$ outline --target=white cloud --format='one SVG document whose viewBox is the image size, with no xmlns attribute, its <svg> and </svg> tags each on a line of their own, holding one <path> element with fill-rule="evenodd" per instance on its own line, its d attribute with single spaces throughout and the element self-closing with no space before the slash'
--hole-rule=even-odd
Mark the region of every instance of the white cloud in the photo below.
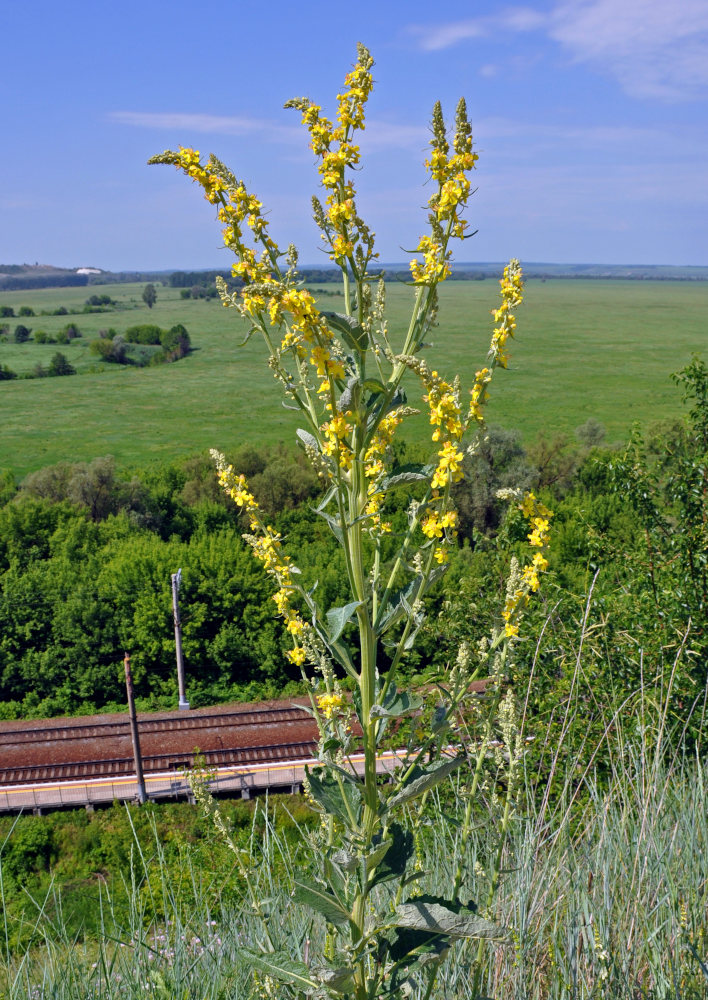
<svg viewBox="0 0 708 1000">
<path fill-rule="evenodd" d="M 483 19 L 470 19 L 466 20 L 426 26 L 412 25 L 407 29 L 409 33 L 419 39 L 419 47 L 425 51 L 434 51 L 444 49 L 467 39 L 481 37 L 487 34 L 487 25 Z"/>
<path fill-rule="evenodd" d="M 575 60 L 590 63 L 616 77 L 626 92 L 632 96 L 644 98 L 679 99 L 694 96 L 708 85 L 708 0 L 681 0 L 672 4 L 665 0 L 567 0 L 557 6 L 551 16 L 549 35 L 567 49 Z"/>
<path fill-rule="evenodd" d="M 418 39 L 418 46 L 425 51 L 438 51 L 470 39 L 491 36 L 502 37 L 504 32 L 520 33 L 543 32 L 576 62 L 589 64 L 599 71 L 615 78 L 628 95 L 644 99 L 678 100 L 691 98 L 705 92 L 708 85 L 708 0 L 560 0 L 549 13 L 526 7 L 508 7 L 488 16 L 427 26 L 417 25 L 409 27 L 408 32 Z"/>
<path fill-rule="evenodd" d="M 185 136 L 191 133 L 207 133 L 223 135 L 244 135 L 255 136 L 264 141 L 297 141 L 300 147 L 307 136 L 302 126 L 296 125 L 288 126 L 266 120 L 196 113 L 118 111 L 109 113 L 109 119 L 118 123 L 134 127 L 178 131 Z M 369 153 L 392 148 L 424 149 L 428 146 L 429 136 L 427 128 L 369 119 L 360 143 Z"/>
<path fill-rule="evenodd" d="M 277 140 L 290 138 L 295 134 L 299 134 L 297 128 L 282 125 L 268 120 L 243 117 L 222 116 L 203 113 L 163 112 L 114 111 L 108 115 L 110 120 L 130 126 L 155 129 L 178 130 L 185 133 L 194 132 L 227 135 L 247 135 L 262 134 Z"/>
</svg>

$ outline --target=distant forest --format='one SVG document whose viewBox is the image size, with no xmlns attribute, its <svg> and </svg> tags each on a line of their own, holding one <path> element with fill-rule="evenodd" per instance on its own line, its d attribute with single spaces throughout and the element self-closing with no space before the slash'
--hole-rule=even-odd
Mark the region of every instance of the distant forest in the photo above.
<svg viewBox="0 0 708 1000">
<path fill-rule="evenodd" d="M 0 265 L 0 291 L 30 290 L 42 288 L 137 282 L 153 282 L 180 288 L 213 287 L 217 274 L 234 284 L 230 270 L 152 271 L 129 271 L 113 272 L 95 269 L 96 273 L 77 273 L 89 269 L 71 269 L 42 265 Z M 525 262 L 524 271 L 527 279 L 554 279 L 571 278 L 633 280 L 708 281 L 708 267 L 663 265 L 631 265 L 563 264 Z M 498 277 L 504 266 L 503 262 L 453 263 L 450 280 L 481 280 Z M 310 268 L 302 267 L 300 273 L 307 282 L 328 283 L 341 281 L 341 271 L 335 267 Z M 380 270 L 390 280 L 410 280 L 410 273 L 405 262 L 382 264 Z"/>
</svg>

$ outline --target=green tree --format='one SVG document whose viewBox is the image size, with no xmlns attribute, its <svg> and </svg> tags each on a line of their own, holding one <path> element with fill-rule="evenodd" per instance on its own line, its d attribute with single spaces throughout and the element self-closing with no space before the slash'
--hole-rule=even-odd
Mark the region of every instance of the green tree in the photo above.
<svg viewBox="0 0 708 1000">
<path fill-rule="evenodd" d="M 157 300 L 157 292 L 153 283 L 148 283 L 145 287 L 143 291 L 142 297 L 147 306 L 151 309 Z"/>
<path fill-rule="evenodd" d="M 14 335 L 14 341 L 19 344 L 27 342 L 30 338 L 31 330 L 22 324 L 18 324 L 15 328 Z"/>
<path fill-rule="evenodd" d="M 51 359 L 48 370 L 49 376 L 60 376 L 76 374 L 76 370 L 69 362 L 65 355 L 60 352 L 56 352 Z"/>
</svg>

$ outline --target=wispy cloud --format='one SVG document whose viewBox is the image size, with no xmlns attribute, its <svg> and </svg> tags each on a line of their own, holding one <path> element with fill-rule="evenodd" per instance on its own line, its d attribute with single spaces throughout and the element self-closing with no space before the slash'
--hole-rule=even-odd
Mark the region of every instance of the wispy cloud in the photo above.
<svg viewBox="0 0 708 1000">
<path fill-rule="evenodd" d="M 222 135 L 256 136 L 263 141 L 290 142 L 296 139 L 301 146 L 307 135 L 301 126 L 294 124 L 290 126 L 264 119 L 223 116 L 201 113 L 132 111 L 115 111 L 108 114 L 109 120 L 128 126 L 158 130 L 178 131 L 185 136 L 195 133 Z M 429 137 L 426 128 L 370 119 L 360 142 L 370 153 L 392 148 L 409 148 L 420 149 L 426 147 Z"/>
<path fill-rule="evenodd" d="M 522 32 L 533 30 L 543 26 L 546 16 L 530 7 L 510 7 L 494 15 L 460 20 L 441 24 L 427 25 L 411 25 L 406 29 L 409 34 L 417 38 L 419 47 L 426 51 L 434 51 L 444 49 L 469 39 L 485 37 L 500 29 Z"/>
<path fill-rule="evenodd" d="M 642 98 L 680 99 L 695 96 L 708 86 L 708 0 L 681 0 L 678 4 L 662 0 L 569 0 L 559 4 L 552 13 L 549 28 L 549 36 L 561 44 L 577 61 L 587 62 L 614 76 L 629 95 Z"/>
<path fill-rule="evenodd" d="M 574 61 L 587 64 L 616 79 L 628 95 L 644 99 L 683 100 L 703 94 L 708 86 L 708 0 L 682 0 L 678 3 L 656 0 L 561 0 L 549 12 L 543 12 L 527 7 L 508 7 L 484 17 L 426 25 L 410 25 L 407 30 L 417 41 L 418 47 L 425 51 L 439 51 L 468 40 L 490 36 L 502 37 L 504 32 L 519 33 L 538 31 L 559 45 L 562 51 Z"/>
<path fill-rule="evenodd" d="M 169 112 L 115 111 L 108 114 L 109 120 L 122 124 L 135 127 L 166 130 L 178 130 L 184 133 L 192 132 L 225 135 L 248 135 L 261 134 L 276 140 L 289 139 L 299 131 L 293 126 L 286 126 L 269 120 L 244 117 L 221 116 L 203 113 Z"/>
</svg>

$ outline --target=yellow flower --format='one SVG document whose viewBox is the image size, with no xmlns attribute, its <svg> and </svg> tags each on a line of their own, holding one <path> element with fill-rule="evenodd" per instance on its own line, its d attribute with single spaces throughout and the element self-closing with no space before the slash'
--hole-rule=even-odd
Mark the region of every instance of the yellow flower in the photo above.
<svg viewBox="0 0 708 1000">
<path fill-rule="evenodd" d="M 316 700 L 318 707 L 328 721 L 343 708 L 344 704 L 344 700 L 340 694 L 335 693 L 319 695 Z"/>
</svg>

